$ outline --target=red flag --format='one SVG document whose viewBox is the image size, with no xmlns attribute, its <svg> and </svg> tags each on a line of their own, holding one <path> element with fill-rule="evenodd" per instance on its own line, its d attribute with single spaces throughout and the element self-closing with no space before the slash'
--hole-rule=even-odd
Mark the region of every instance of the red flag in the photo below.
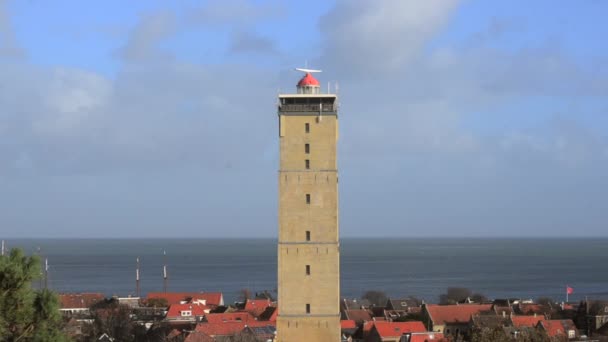
<svg viewBox="0 0 608 342">
<path fill-rule="evenodd" d="M 566 286 L 566 291 L 568 295 L 573 294 L 573 288 L 569 287 L 570 286 Z"/>
</svg>

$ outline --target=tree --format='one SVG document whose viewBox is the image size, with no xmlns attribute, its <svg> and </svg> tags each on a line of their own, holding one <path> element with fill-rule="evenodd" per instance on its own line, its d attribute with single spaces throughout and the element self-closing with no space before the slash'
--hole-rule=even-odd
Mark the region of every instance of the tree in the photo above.
<svg viewBox="0 0 608 342">
<path fill-rule="evenodd" d="M 368 300 L 372 305 L 379 307 L 383 307 L 387 304 L 388 298 L 385 292 L 379 291 L 369 290 L 371 291 L 366 291 L 362 296 L 361 298 L 364 299 Z"/>
<path fill-rule="evenodd" d="M 131 308 L 125 305 L 119 304 L 117 300 L 111 299 L 97 304 L 90 308 L 93 324 L 89 325 L 84 333 L 86 341 L 95 341 L 98 337 L 104 333 L 118 341 L 145 341 L 146 328 L 132 321 L 131 316 Z"/>
<path fill-rule="evenodd" d="M 471 301 L 475 302 L 476 303 L 485 303 L 489 301 L 487 297 L 484 295 L 480 293 L 473 293 L 470 297 Z"/>
<path fill-rule="evenodd" d="M 488 341 L 497 342 L 510 342 L 515 340 L 507 335 L 503 328 L 499 327 L 492 328 L 484 327 L 485 328 L 474 329 L 472 333 L 471 340 L 473 342 L 490 342 Z"/>
<path fill-rule="evenodd" d="M 536 300 L 536 302 L 539 304 L 545 306 L 552 306 L 553 302 L 554 304 L 555 302 L 552 298 L 546 297 L 541 297 Z"/>
<path fill-rule="evenodd" d="M 147 300 L 146 305 L 148 307 L 154 307 L 165 308 L 169 306 L 168 302 L 166 298 L 151 298 Z"/>
<path fill-rule="evenodd" d="M 251 292 L 248 288 L 244 288 L 239 291 L 238 300 L 244 302 L 251 298 Z"/>
<path fill-rule="evenodd" d="M 61 317 L 59 313 L 59 303 L 56 294 L 47 290 L 35 290 L 31 288 L 31 282 L 40 278 L 40 259 L 36 256 L 26 256 L 21 249 L 12 249 L 8 255 L 0 257 L 0 334 L 5 342 L 17 341 L 38 341 L 42 342 L 51 341 L 64 341 L 68 340 L 61 330 L 62 324 Z"/>
<path fill-rule="evenodd" d="M 448 287 L 446 293 L 440 295 L 439 300 L 440 304 L 444 305 L 451 304 L 455 304 L 463 302 L 468 298 L 472 296 L 472 292 L 469 288 L 452 287 Z"/>
</svg>

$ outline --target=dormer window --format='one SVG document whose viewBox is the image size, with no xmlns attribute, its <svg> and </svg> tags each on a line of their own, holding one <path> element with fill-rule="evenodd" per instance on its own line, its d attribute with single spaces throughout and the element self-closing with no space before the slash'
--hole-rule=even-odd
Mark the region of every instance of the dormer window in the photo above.
<svg viewBox="0 0 608 342">
<path fill-rule="evenodd" d="M 183 310 L 185 311 L 181 311 L 181 316 L 184 317 L 188 317 L 192 316 L 192 311 L 188 310 Z"/>
</svg>

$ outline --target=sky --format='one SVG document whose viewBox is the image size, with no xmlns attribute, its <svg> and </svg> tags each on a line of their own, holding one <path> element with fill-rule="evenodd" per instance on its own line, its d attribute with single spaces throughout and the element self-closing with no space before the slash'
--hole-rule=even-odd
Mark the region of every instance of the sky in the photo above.
<svg viewBox="0 0 608 342">
<path fill-rule="evenodd" d="M 82 237 L 136 238 L 149 237 L 196 238 L 239 237 L 275 238 L 277 231 L 278 122 L 276 108 L 277 92 L 293 92 L 300 75 L 292 69 L 306 65 L 324 70 L 318 77 L 324 89 L 338 85 L 340 101 L 340 231 L 342 237 L 565 237 L 608 236 L 608 45 L 607 2 L 599 0 L 563 1 L 406 0 L 266 1 L 230 0 L 192 1 L 154 1 L 0 0 L 0 234 L 1 238 Z"/>
</svg>

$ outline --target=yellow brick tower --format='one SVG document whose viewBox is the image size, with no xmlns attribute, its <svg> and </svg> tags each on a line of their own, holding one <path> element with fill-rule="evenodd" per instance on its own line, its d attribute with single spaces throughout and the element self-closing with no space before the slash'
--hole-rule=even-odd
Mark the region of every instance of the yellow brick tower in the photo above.
<svg viewBox="0 0 608 342">
<path fill-rule="evenodd" d="M 278 299 L 277 342 L 339 342 L 341 337 L 339 304 L 340 296 L 340 266 L 338 218 L 338 179 L 336 149 L 338 135 L 337 94 L 321 94 L 319 82 L 310 74 L 318 70 L 297 69 L 306 73 L 297 86 L 297 94 L 280 94 L 278 107 L 280 147 L 279 194 L 278 277 Z"/>
</svg>

